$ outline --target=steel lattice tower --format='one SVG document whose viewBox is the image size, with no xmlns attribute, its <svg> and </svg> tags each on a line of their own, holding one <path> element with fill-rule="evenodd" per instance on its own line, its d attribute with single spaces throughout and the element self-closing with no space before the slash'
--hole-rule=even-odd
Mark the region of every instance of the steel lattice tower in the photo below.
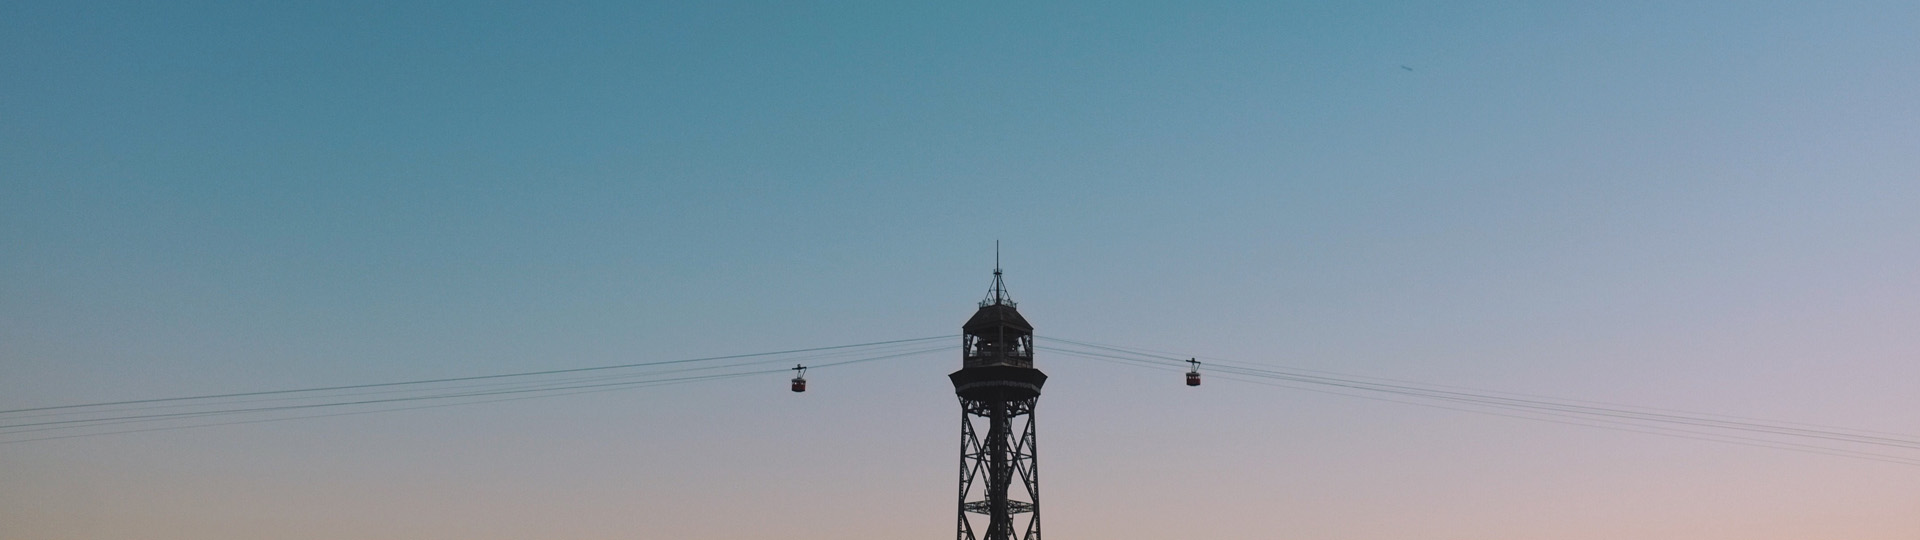
<svg viewBox="0 0 1920 540">
<path fill-rule="evenodd" d="M 1041 540 L 1038 485 L 1037 450 L 1034 409 L 1047 375 L 1033 367 L 1032 326 L 1017 312 L 1015 303 L 1008 297 L 997 262 L 992 287 L 977 311 L 963 326 L 963 368 L 949 375 L 962 406 L 962 434 L 957 540 Z"/>
</svg>

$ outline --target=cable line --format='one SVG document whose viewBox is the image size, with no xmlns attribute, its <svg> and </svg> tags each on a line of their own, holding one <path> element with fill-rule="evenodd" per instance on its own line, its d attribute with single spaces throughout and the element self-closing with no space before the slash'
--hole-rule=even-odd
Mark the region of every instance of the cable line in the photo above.
<svg viewBox="0 0 1920 540">
<path fill-rule="evenodd" d="M 1314 373 L 1344 378 L 1388 383 L 1421 385 L 1426 387 L 1539 399 L 1549 399 L 1572 403 L 1581 403 L 1617 407 L 1630 407 L 1644 410 L 1751 421 L 1845 431 L 1856 433 L 1908 437 L 1909 434 L 1840 427 L 1817 424 L 1688 411 L 1605 402 L 1482 389 L 1358 375 L 1290 366 L 1275 366 L 1256 364 L 1245 364 L 1272 369 L 1282 369 L 1293 372 Z M 1051 337 L 1043 339 L 1069 344 L 1185 363 L 1187 357 L 1178 356 L 1179 353 L 1149 349 L 1096 344 Z M 1196 358 L 1230 364 L 1235 362 L 1226 359 L 1202 356 Z"/>
<path fill-rule="evenodd" d="M 635 383 L 635 386 L 619 388 L 604 388 L 546 395 L 510 397 L 455 403 L 448 403 L 358 411 L 341 412 L 300 416 L 231 421 L 218 423 L 172 426 L 64 435 L 6 441 L 0 441 L 0 445 L 18 443 L 133 433 L 163 431 L 307 419 L 449 407 L 533 399 L 656 386 L 662 386 L 765 374 L 766 372 L 747 372 L 749 373 L 722 374 L 664 382 L 651 382 Z M 128 422 L 142 422 L 139 420 L 132 420 Z"/>
<path fill-rule="evenodd" d="M 1726 443 L 1754 447 L 1786 450 L 1899 464 L 1920 466 L 1920 459 L 1802 444 L 1759 438 L 1691 431 L 1675 428 L 1648 426 L 1615 420 L 1594 419 L 1573 415 L 1520 410 L 1524 412 L 1582 421 L 1557 420 L 1519 414 L 1511 414 L 1403 400 L 1363 394 L 1351 393 L 1227 376 L 1220 376 L 1225 379 L 1246 383 L 1363 399 L 1534 421 L 1705 441 Z M 1612 425 L 1598 425 L 1584 422 L 1602 422 Z"/>
<path fill-rule="evenodd" d="M 468 392 L 310 404 L 257 407 L 208 411 L 131 415 L 103 418 L 48 421 L 0 425 L 0 430 L 27 427 L 127 420 L 145 420 L 203 416 L 218 414 L 230 414 L 398 402 L 465 397 L 498 395 L 639 384 L 658 381 L 651 380 L 589 384 L 569 386 L 553 386 L 560 382 L 545 383 L 516 389 Z M 947 348 L 942 347 L 935 349 L 924 349 L 901 353 L 819 365 L 816 367 L 829 367 L 926 353 Z M 692 368 L 680 370 L 640 375 L 658 375 L 666 373 L 700 370 L 710 368 Z M 714 368 L 739 367 L 764 362 L 729 365 Z M 754 374 L 778 372 L 783 370 L 749 372 Z M 639 375 L 626 375 L 609 378 L 631 378 Z M 698 376 L 683 379 L 698 379 Z"/>
<path fill-rule="evenodd" d="M 659 376 L 670 373 L 743 367 L 787 360 L 777 359 L 717 366 L 703 366 L 648 373 L 540 382 L 502 390 L 459 392 L 400 397 L 261 407 L 251 407 L 171 413 L 130 415 L 102 418 L 38 422 L 0 426 L 3 435 L 49 430 L 94 428 L 107 425 L 192 419 L 218 415 L 259 414 L 308 409 L 387 404 L 533 393 L 537 395 L 490 399 L 408 407 L 386 408 L 364 411 L 189 425 L 75 434 L 5 441 L 0 444 L 126 433 L 179 429 L 382 412 L 560 396 L 777 373 L 787 371 L 783 368 L 671 378 L 585 384 L 570 384 L 577 382 Z M 924 354 L 949 349 L 939 346 L 818 364 L 813 368 L 827 368 Z M 764 353 L 756 355 L 737 355 L 704 359 L 738 358 L 778 353 Z M 898 344 L 922 339 L 885 342 L 879 344 Z M 826 348 L 817 348 L 785 352 L 819 351 Z M 650 363 L 656 365 L 685 362 L 675 361 Z M 422 389 L 435 392 L 454 388 Z M 562 372 L 580 370 L 556 370 Z"/>
<path fill-rule="evenodd" d="M 1920 451 L 1920 441 L 1910 435 L 1644 407 L 1501 392 L 1356 376 L 1316 370 L 1289 369 L 1210 358 L 1212 370 L 1231 380 L 1354 397 L 1567 424 L 1816 453 L 1920 466 L 1920 459 L 1776 439 L 1736 435 L 1731 432 Z M 1177 372 L 1189 359 L 1124 347 L 1047 337 L 1048 341 L 1072 345 L 1080 349 L 1043 346 L 1044 350 L 1096 360 Z M 1505 410 L 1534 416 L 1520 416 L 1488 411 L 1481 408 Z M 1306 385 L 1300 386 L 1257 381 L 1245 377 Z M 1468 409 L 1445 406 L 1440 402 L 1475 407 Z M 1418 399 L 1413 401 L 1386 398 L 1381 395 Z M 1547 419 L 1540 416 L 1578 420 L 1574 422 Z"/>
<path fill-rule="evenodd" d="M 769 352 L 601 366 L 448 378 L 310 388 L 160 398 L 66 405 L 4 410 L 0 414 L 121 405 L 283 394 L 385 387 L 506 378 L 642 367 L 789 354 L 926 341 L 951 338 L 953 336 L 934 336 L 927 337 Z"/>
<path fill-rule="evenodd" d="M 1782 422 L 1638 407 L 1640 411 L 1624 408 L 1634 406 L 1600 403 L 1607 406 L 1582 405 L 1574 400 L 1554 398 L 1398 381 L 1387 383 L 1367 381 L 1352 375 L 1314 375 L 1250 364 L 1216 360 L 1216 369 L 1251 376 L 1273 378 L 1298 382 L 1346 387 L 1363 390 L 1404 394 L 1437 399 L 1460 399 L 1503 403 L 1596 415 L 1626 415 L 1646 420 L 1701 424 L 1719 428 L 1755 430 L 1786 435 L 1817 437 L 1832 437 L 1855 442 L 1920 448 L 1920 440 L 1879 436 L 1892 434 L 1862 435 L 1867 431 L 1808 424 L 1795 424 L 1820 428 L 1816 429 L 1789 426 Z M 1063 340 L 1054 337 L 1055 341 L 1148 357 L 1153 359 L 1184 363 L 1187 359 L 1128 351 L 1123 348 Z M 1737 418 L 1735 421 L 1714 418 Z"/>
<path fill-rule="evenodd" d="M 425 390 L 444 390 L 473 388 L 546 386 L 565 382 L 598 381 L 649 376 L 665 373 L 675 373 L 777 363 L 799 359 L 833 358 L 862 353 L 845 349 L 765 360 L 719 365 L 708 365 L 621 375 L 593 375 L 561 379 L 551 379 L 541 382 L 516 381 L 494 382 L 454 386 L 443 386 L 431 389 L 411 388 L 396 388 L 347 393 L 337 393 L 332 396 L 355 396 L 418 392 Z M 118 412 L 206 407 L 211 404 L 174 402 L 166 404 L 149 404 L 109 409 L 73 409 L 12 416 L 14 420 L 55 416 L 93 415 Z M 221 405 L 316 399 L 321 396 L 296 395 L 232 401 L 221 401 Z M 874 347 L 875 351 L 901 348 L 901 344 Z"/>
</svg>

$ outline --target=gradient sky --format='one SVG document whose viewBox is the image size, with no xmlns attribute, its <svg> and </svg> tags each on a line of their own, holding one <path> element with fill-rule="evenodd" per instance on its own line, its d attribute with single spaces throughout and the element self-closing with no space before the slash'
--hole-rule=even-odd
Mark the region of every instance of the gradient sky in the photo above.
<svg viewBox="0 0 1920 540">
<path fill-rule="evenodd" d="M 955 334 L 988 284 L 997 239 L 1013 295 L 1042 335 L 1441 384 L 1920 434 L 1920 4 L 1911 2 L 1143 3 L 909 5 L 905 3 L 505 3 L 14 2 L 0 8 L 0 408 L 561 368 Z M 958 409 L 946 379 L 958 353 L 816 372 L 811 393 L 792 395 L 778 376 L 466 407 L 0 445 L 0 537 L 11 539 L 946 539 L 953 524 Z M 1176 375 L 1040 354 L 1052 378 L 1040 410 L 1046 524 L 1050 538 L 1904 540 L 1920 537 L 1920 467 L 1510 419 L 1213 380 L 1189 390 Z"/>
</svg>

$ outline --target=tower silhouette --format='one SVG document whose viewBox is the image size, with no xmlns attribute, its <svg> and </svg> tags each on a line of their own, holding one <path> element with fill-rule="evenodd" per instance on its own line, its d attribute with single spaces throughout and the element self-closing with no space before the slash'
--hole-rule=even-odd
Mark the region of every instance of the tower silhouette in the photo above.
<svg viewBox="0 0 1920 540">
<path fill-rule="evenodd" d="M 992 287 L 976 312 L 963 326 L 963 368 L 949 375 L 962 406 L 962 440 L 957 533 L 956 540 L 1041 540 L 1038 484 L 1037 443 L 1033 412 L 1047 375 L 1033 367 L 1033 327 L 1020 315 L 1006 291 L 997 259 Z"/>
</svg>

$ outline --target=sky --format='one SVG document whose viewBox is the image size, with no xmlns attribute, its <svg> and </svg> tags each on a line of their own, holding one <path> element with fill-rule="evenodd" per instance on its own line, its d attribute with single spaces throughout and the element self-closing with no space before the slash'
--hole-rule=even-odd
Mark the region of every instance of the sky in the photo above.
<svg viewBox="0 0 1920 540">
<path fill-rule="evenodd" d="M 1008 287 L 1039 335 L 1371 377 L 1920 436 L 1920 211 L 1920 5 L 1911 2 L 919 3 L 12 2 L 0 7 L 0 409 L 537 371 L 951 335 L 954 351 L 810 371 L 808 393 L 788 393 L 784 374 L 442 408 L 0 444 L 0 537 L 26 539 L 944 538 L 953 528 L 958 406 L 944 374 L 959 367 L 958 330 L 990 283 L 997 241 Z M 1911 539 L 1920 535 L 1920 466 L 1543 422 L 1212 379 L 1191 389 L 1177 375 L 1041 351 L 1036 364 L 1051 376 L 1038 411 L 1046 530 L 1056 539 Z"/>
</svg>

